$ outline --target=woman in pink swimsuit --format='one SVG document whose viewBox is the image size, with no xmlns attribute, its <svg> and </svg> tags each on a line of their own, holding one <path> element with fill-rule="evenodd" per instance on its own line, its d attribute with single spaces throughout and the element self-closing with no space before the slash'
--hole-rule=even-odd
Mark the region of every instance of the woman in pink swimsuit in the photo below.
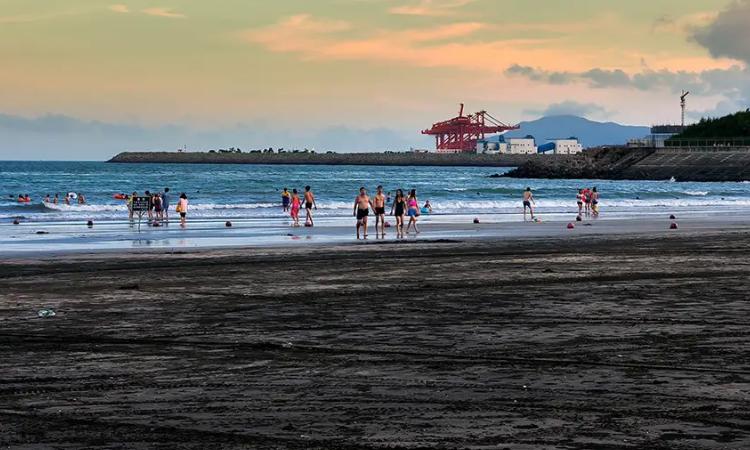
<svg viewBox="0 0 750 450">
<path fill-rule="evenodd" d="M 295 227 L 300 227 L 299 220 L 299 213 L 301 206 L 301 201 L 299 197 L 297 189 L 293 189 L 292 193 L 290 215 L 294 222 L 293 225 Z"/>
<path fill-rule="evenodd" d="M 407 202 L 407 214 L 409 218 L 409 222 L 407 226 L 406 233 L 408 233 L 413 224 L 413 226 L 416 233 L 420 233 L 420 232 L 417 226 L 417 218 L 419 215 L 419 203 L 416 196 L 416 190 L 412 189 L 409 194 Z"/>
</svg>

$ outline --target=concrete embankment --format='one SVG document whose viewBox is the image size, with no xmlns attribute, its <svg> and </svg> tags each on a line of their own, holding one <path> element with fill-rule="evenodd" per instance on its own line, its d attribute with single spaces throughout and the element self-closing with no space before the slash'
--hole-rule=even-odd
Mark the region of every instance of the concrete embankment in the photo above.
<svg viewBox="0 0 750 450">
<path fill-rule="evenodd" d="M 474 154 L 402 153 L 343 153 L 321 154 L 299 153 L 221 153 L 187 152 L 183 153 L 169 152 L 123 152 L 113 158 L 108 162 L 121 163 L 185 163 L 208 164 L 264 164 L 277 165 L 288 164 L 321 165 L 364 165 L 387 166 L 469 166 L 492 167 L 515 167 L 530 161 L 539 160 L 551 161 L 565 158 L 561 156 L 549 155 L 496 155 Z"/>
<path fill-rule="evenodd" d="M 505 175 L 516 178 L 539 178 L 562 179 L 584 178 L 605 179 L 668 180 L 673 177 L 678 181 L 697 181 L 701 182 L 736 181 L 750 180 L 750 147 L 720 148 L 642 148 L 634 149 L 619 147 L 611 148 L 592 149 L 573 157 L 550 160 L 539 159 L 527 162 Z"/>
</svg>

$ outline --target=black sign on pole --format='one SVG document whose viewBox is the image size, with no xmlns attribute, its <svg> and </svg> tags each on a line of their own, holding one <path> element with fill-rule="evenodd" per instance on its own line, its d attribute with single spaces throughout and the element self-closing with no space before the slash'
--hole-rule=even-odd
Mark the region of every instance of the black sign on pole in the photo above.
<svg viewBox="0 0 750 450">
<path fill-rule="evenodd" d="M 138 231 L 140 231 L 141 222 L 143 215 L 147 213 L 149 209 L 150 197 L 142 196 L 137 196 L 132 198 L 131 208 L 133 212 L 137 214 L 139 220 L 138 225 Z"/>
</svg>

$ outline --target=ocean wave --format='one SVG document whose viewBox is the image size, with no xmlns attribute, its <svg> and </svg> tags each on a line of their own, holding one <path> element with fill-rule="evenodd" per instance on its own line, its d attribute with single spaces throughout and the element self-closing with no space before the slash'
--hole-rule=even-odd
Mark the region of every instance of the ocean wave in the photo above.
<svg viewBox="0 0 750 450">
<path fill-rule="evenodd" d="M 31 220 L 48 221 L 83 220 L 122 220 L 128 217 L 127 205 L 121 204 L 53 205 L 34 204 L 30 205 L 15 205 L 11 208 L 3 207 L 0 211 L 0 219 L 10 219 L 21 216 Z M 746 197 L 725 198 L 709 197 L 701 191 L 694 195 L 682 198 L 612 199 L 603 199 L 600 205 L 603 211 L 609 209 L 619 211 L 637 211 L 647 208 L 707 208 L 730 207 L 750 207 L 750 198 Z M 204 203 L 196 202 L 189 205 L 189 216 L 200 218 L 262 218 L 287 217 L 288 213 L 283 212 L 281 205 L 271 202 L 243 203 Z M 443 215 L 467 214 L 516 213 L 522 211 L 521 199 L 490 200 L 477 198 L 470 200 L 431 200 L 434 214 Z M 337 201 L 326 201 L 319 203 L 316 215 L 326 217 L 349 215 L 353 206 L 353 202 Z M 576 211 L 575 199 L 553 199 L 537 198 L 537 208 L 541 211 Z M 170 212 L 174 215 L 174 207 Z"/>
</svg>

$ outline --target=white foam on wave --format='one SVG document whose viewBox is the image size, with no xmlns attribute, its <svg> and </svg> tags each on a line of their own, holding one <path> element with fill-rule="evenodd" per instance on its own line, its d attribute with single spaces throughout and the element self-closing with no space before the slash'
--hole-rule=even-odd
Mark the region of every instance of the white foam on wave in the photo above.
<svg viewBox="0 0 750 450">
<path fill-rule="evenodd" d="M 608 208 L 620 211 L 638 211 L 645 208 L 702 208 L 709 209 L 723 207 L 750 207 L 750 197 L 741 197 L 723 198 L 708 195 L 707 191 L 695 191 L 691 194 L 682 193 L 688 197 L 679 198 L 613 199 L 602 199 L 601 204 L 602 211 Z M 47 204 L 44 212 L 30 210 L 26 212 L 20 211 L 0 215 L 3 220 L 21 215 L 29 219 L 47 221 L 51 220 L 108 219 L 127 219 L 127 204 L 120 204 L 55 205 Z M 283 212 L 280 204 L 271 202 L 225 204 L 221 203 L 202 203 L 196 202 L 189 205 L 189 215 L 193 217 L 206 218 L 254 218 L 285 217 L 289 214 Z M 516 213 L 522 209 L 521 199 L 492 200 L 488 199 L 458 200 L 430 200 L 435 214 L 459 214 Z M 322 216 L 349 216 L 353 206 L 353 202 L 337 201 L 323 201 L 318 204 L 318 209 L 314 214 Z M 538 198 L 537 207 L 544 211 L 564 211 L 576 209 L 575 199 L 552 199 Z M 173 206 L 170 213 L 175 214 Z"/>
</svg>

